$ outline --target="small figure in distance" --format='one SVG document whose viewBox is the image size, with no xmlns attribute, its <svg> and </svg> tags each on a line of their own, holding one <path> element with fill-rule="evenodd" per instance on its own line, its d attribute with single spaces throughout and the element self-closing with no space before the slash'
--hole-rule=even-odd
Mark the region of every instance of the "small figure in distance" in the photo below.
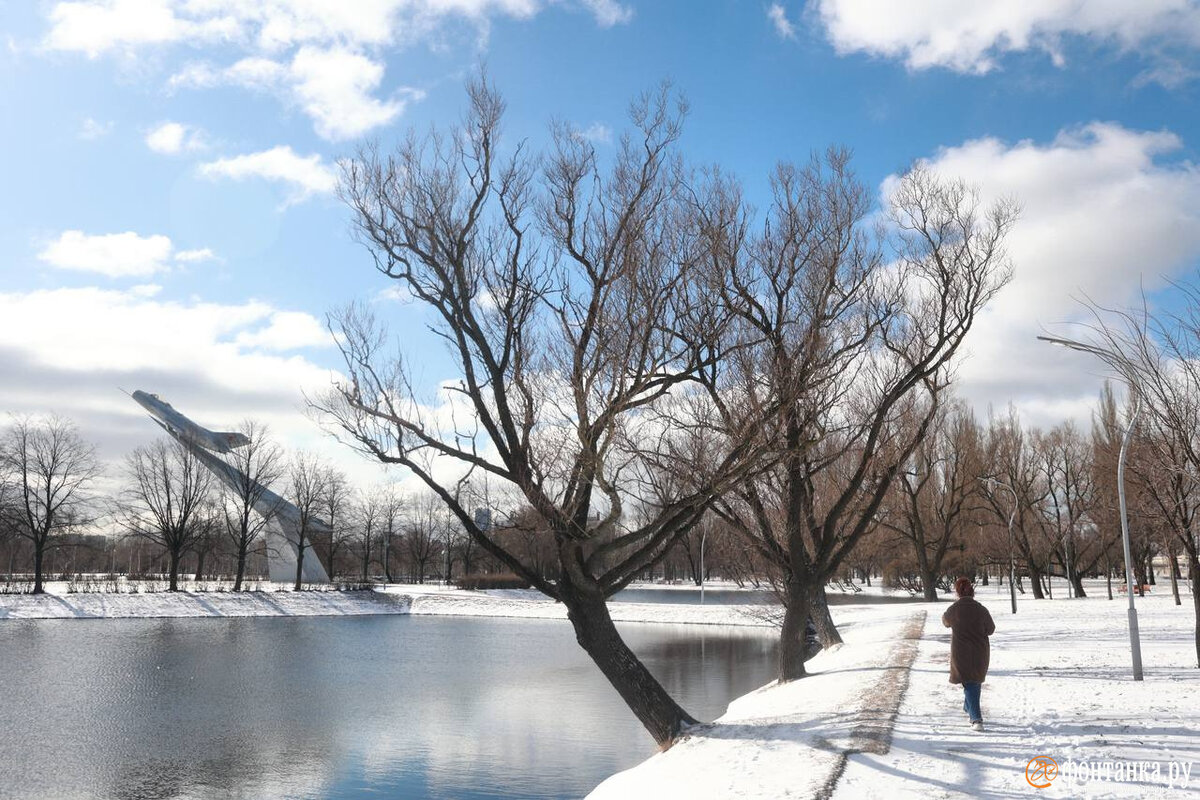
<svg viewBox="0 0 1200 800">
<path fill-rule="evenodd" d="M 995 624 L 988 610 L 974 599 L 974 588 L 969 578 L 961 577 L 955 582 L 955 591 L 958 598 L 943 615 L 943 625 L 952 629 L 949 682 L 962 685 L 964 690 L 964 702 L 963 709 L 968 715 L 972 728 L 977 731 L 983 731 L 982 715 L 980 706 L 981 686 L 986 677 L 990 659 L 989 637 L 995 632 Z"/>
</svg>

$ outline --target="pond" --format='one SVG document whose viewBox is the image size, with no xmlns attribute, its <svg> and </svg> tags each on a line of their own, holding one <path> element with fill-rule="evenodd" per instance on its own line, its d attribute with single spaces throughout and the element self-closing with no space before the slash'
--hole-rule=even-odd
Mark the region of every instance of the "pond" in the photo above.
<svg viewBox="0 0 1200 800">
<path fill-rule="evenodd" d="M 653 742 L 576 643 L 564 621 L 392 616 L 359 617 L 6 621 L 0 625 L 0 798 L 361 798 L 579 798 L 612 773 L 636 764 L 656 751 Z M 773 679 L 776 645 L 770 630 L 627 623 L 621 632 L 654 673 L 694 716 L 709 720 L 722 714 L 729 700 Z"/>
</svg>

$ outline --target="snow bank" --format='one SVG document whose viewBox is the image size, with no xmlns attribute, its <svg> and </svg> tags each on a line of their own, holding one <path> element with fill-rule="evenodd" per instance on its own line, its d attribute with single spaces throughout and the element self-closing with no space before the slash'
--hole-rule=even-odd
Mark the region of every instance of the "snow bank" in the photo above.
<svg viewBox="0 0 1200 800">
<path fill-rule="evenodd" d="M 333 591 L 312 592 L 168 593 L 135 594 L 115 593 L 88 593 L 28 595 L 0 595 L 0 619 L 198 617 L 295 616 L 398 614 L 408 612 L 405 597 L 368 591 L 339 592 Z"/>
<path fill-rule="evenodd" d="M 589 795 L 589 800 L 628 800 L 632 798 L 687 798 L 691 800 L 773 800 L 816 797 L 836 776 L 847 749 L 861 745 L 864 723 L 875 713 L 878 687 L 895 680 L 887 665 L 897 657 L 895 646 L 914 614 L 912 606 L 877 605 L 853 615 L 858 619 L 843 630 L 844 646 L 822 653 L 807 663 L 812 676 L 783 685 L 771 684 L 732 702 L 726 714 L 710 725 L 695 726 L 686 738 L 640 765 L 607 779 Z M 924 614 L 916 610 L 917 621 Z"/>
<path fill-rule="evenodd" d="M 565 620 L 567 616 L 565 607 L 534 590 L 500 590 L 466 591 L 437 587 L 389 586 L 385 592 L 408 598 L 411 615 L 437 615 L 555 619 Z M 616 622 L 655 622 L 679 624 L 699 624 L 767 627 L 771 625 L 765 606 L 737 605 L 609 602 L 610 613 Z"/>
</svg>

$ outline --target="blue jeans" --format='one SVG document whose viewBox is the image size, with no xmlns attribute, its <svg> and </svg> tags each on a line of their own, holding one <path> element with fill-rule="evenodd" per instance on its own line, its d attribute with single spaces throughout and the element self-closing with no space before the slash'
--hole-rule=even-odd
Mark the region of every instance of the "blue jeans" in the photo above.
<svg viewBox="0 0 1200 800">
<path fill-rule="evenodd" d="M 971 722 L 982 721 L 982 716 L 980 706 L 981 684 L 972 682 L 963 682 L 964 698 L 963 710 L 968 714 Z"/>
</svg>

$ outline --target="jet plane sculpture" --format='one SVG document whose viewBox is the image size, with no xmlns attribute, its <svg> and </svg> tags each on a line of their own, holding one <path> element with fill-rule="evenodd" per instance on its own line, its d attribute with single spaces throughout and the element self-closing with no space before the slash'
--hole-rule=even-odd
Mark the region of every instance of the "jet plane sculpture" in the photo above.
<svg viewBox="0 0 1200 800">
<path fill-rule="evenodd" d="M 183 445 L 219 479 L 239 494 L 248 483 L 254 486 L 255 511 L 269 519 L 266 529 L 269 578 L 274 582 L 290 582 L 296 579 L 300 532 L 300 513 L 298 508 L 269 489 L 251 481 L 238 469 L 212 453 L 227 453 L 250 443 L 242 433 L 211 431 L 193 422 L 156 394 L 135 390 L 130 397 L 150 413 L 157 424 Z M 314 531 L 310 531 L 305 544 L 306 553 L 301 565 L 301 581 L 308 583 L 329 583 L 329 577 L 311 545 L 311 536 Z M 326 533 L 329 527 L 321 520 L 309 519 L 309 525 Z"/>
<path fill-rule="evenodd" d="M 198 425 L 174 409 L 171 405 L 156 394 L 136 390 L 131 395 L 132 399 L 140 405 L 162 426 L 174 436 L 213 451 L 227 454 L 230 450 L 247 445 L 249 440 L 242 434 L 234 432 L 214 432 Z"/>
</svg>

